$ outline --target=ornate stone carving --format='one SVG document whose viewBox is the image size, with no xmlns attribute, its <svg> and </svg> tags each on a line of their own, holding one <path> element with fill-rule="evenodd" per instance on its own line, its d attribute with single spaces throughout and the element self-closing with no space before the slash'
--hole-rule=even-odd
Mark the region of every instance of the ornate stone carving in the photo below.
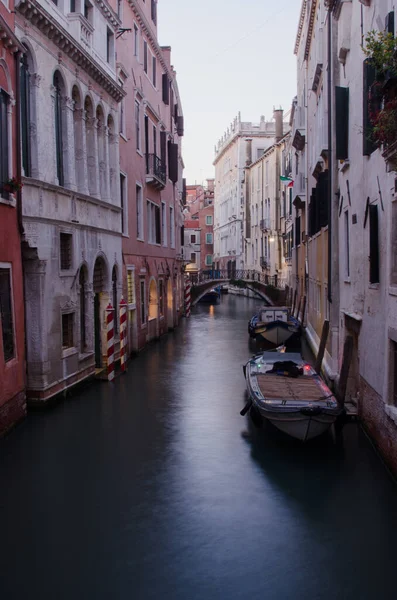
<svg viewBox="0 0 397 600">
<path fill-rule="evenodd" d="M 77 307 L 77 303 L 72 300 L 69 297 L 63 304 L 62 302 L 60 307 L 62 312 L 66 312 L 68 311 L 75 310 Z"/>
</svg>

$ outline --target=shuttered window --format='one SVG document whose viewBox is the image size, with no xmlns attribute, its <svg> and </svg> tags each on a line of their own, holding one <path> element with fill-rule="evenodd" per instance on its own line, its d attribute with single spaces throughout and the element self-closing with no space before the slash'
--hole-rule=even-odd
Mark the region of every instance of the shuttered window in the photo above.
<svg viewBox="0 0 397 600">
<path fill-rule="evenodd" d="M 369 255 L 370 263 L 370 284 L 379 283 L 379 241 L 378 218 L 378 205 L 369 205 L 369 235 L 370 257 Z"/>
<path fill-rule="evenodd" d="M 146 41 L 144 41 L 144 69 L 145 73 L 148 73 L 148 46 Z"/>
<path fill-rule="evenodd" d="M 348 158 L 348 142 L 349 120 L 349 88 L 335 86 L 335 107 L 336 129 L 336 158 L 339 160 L 344 160 Z"/>
<path fill-rule="evenodd" d="M 0 191 L 3 196 L 7 196 L 7 192 L 3 192 L 3 185 L 9 178 L 8 155 L 8 118 L 7 114 L 8 102 L 8 96 L 3 90 L 0 93 Z"/>
<path fill-rule="evenodd" d="M 394 30 L 395 24 L 394 15 L 394 11 L 392 11 L 387 14 L 385 21 L 385 27 L 386 33 L 391 33 L 394 37 Z"/>
<path fill-rule="evenodd" d="M 301 242 L 301 217 L 297 217 L 295 220 L 295 230 L 296 242 L 296 246 L 299 246 Z"/>
<path fill-rule="evenodd" d="M 163 74 L 162 77 L 162 97 L 164 104 L 169 105 L 169 90 L 170 92 L 169 86 L 169 82 L 167 74 Z"/>
<path fill-rule="evenodd" d="M 176 183 L 178 179 L 178 145 L 168 141 L 168 155 L 169 177 L 173 183 Z"/>
</svg>

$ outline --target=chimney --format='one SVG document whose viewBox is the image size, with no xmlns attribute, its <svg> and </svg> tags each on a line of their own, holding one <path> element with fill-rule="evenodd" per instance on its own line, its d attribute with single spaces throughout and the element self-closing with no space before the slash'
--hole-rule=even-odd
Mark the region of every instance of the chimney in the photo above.
<svg viewBox="0 0 397 600">
<path fill-rule="evenodd" d="M 275 122 L 275 141 L 278 142 L 283 136 L 283 110 L 281 109 L 275 109 L 273 115 Z"/>
<path fill-rule="evenodd" d="M 252 162 L 252 139 L 248 139 L 250 138 L 246 139 L 246 166 L 249 166 Z"/>
</svg>

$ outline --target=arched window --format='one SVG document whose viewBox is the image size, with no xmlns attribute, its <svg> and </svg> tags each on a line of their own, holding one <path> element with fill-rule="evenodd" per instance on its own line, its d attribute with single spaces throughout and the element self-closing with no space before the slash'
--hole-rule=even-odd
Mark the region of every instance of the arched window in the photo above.
<svg viewBox="0 0 397 600">
<path fill-rule="evenodd" d="M 54 94 L 55 122 L 55 140 L 56 162 L 56 169 L 59 186 L 64 186 L 64 169 L 63 146 L 63 126 L 62 103 L 63 82 L 59 72 L 56 71 L 53 78 Z"/>
</svg>

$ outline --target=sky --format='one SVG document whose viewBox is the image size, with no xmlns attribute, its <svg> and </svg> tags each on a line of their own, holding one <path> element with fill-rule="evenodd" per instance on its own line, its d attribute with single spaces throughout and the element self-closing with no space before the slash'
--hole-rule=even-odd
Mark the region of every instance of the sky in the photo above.
<svg viewBox="0 0 397 600">
<path fill-rule="evenodd" d="M 182 149 L 187 184 L 202 183 L 207 179 L 214 176 L 214 146 L 240 110 L 242 121 L 259 122 L 261 114 L 268 120 L 272 119 L 273 107 L 282 107 L 286 112 L 290 109 L 292 100 L 296 93 L 296 60 L 294 48 L 301 4 L 301 0 L 158 0 L 158 36 L 160 44 L 172 46 L 171 60 L 176 70 L 184 117 L 185 132 Z"/>
</svg>

